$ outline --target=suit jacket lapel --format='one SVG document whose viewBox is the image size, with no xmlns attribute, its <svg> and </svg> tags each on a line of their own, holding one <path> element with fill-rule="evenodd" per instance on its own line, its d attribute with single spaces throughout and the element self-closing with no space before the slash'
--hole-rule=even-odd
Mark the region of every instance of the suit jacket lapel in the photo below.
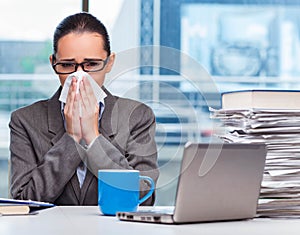
<svg viewBox="0 0 300 235">
<path fill-rule="evenodd" d="M 63 120 L 61 113 L 61 104 L 59 100 L 59 96 L 61 92 L 61 85 L 60 87 L 53 96 L 49 99 L 48 104 L 48 129 L 50 133 L 54 134 L 53 138 L 51 139 L 51 143 L 53 144 L 57 142 L 62 136 L 65 132 Z"/>
<path fill-rule="evenodd" d="M 76 172 L 75 173 L 72 177 L 70 182 L 71 182 L 72 187 L 75 193 L 76 198 L 78 201 L 79 202 L 80 202 L 80 198 L 81 190 L 79 186 L 79 183 L 78 178 Z"/>
<path fill-rule="evenodd" d="M 87 170 L 84 182 L 81 189 L 80 201 L 80 205 L 82 205 L 84 201 L 86 194 L 91 183 L 92 179 L 94 175 L 88 170 Z"/>
<path fill-rule="evenodd" d="M 118 125 L 118 105 L 117 98 L 115 97 L 103 86 L 102 88 L 107 95 L 105 99 L 105 107 L 102 118 L 101 119 L 99 129 L 102 134 L 107 137 L 111 137 L 117 133 Z"/>
</svg>

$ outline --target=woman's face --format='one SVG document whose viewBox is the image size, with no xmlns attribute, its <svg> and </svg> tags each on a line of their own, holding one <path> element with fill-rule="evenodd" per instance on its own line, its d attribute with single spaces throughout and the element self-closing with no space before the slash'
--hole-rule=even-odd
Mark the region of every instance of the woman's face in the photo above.
<svg viewBox="0 0 300 235">
<path fill-rule="evenodd" d="M 81 63 L 91 59 L 100 59 L 105 60 L 107 57 L 107 53 L 104 49 L 102 36 L 97 33 L 83 32 L 85 33 L 70 33 L 64 36 L 58 41 L 56 57 L 56 62 L 68 62 Z M 110 72 L 113 64 L 115 55 L 112 53 L 106 65 L 103 70 L 96 72 L 89 72 L 92 78 L 96 81 L 99 86 L 103 85 L 106 73 Z M 58 74 L 62 87 L 65 81 L 69 74 Z M 52 63 L 53 58 L 50 55 L 50 62 Z M 82 69 L 79 65 L 77 71 L 82 70 Z"/>
</svg>

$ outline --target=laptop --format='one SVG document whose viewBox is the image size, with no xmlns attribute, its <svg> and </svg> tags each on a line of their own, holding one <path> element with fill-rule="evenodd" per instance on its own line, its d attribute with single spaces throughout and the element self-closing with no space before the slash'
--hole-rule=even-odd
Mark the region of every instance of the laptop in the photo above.
<svg viewBox="0 0 300 235">
<path fill-rule="evenodd" d="M 171 211 L 163 207 L 159 207 L 158 211 L 156 207 L 147 208 L 147 210 L 140 209 L 135 212 L 118 212 L 116 215 L 119 220 L 124 221 L 133 221 L 174 224 L 215 221 L 250 219 L 255 217 L 261 184 L 263 176 L 266 157 L 266 148 L 264 144 L 219 143 L 187 143 L 184 148 L 177 188 L 175 201 L 175 205 Z"/>
</svg>

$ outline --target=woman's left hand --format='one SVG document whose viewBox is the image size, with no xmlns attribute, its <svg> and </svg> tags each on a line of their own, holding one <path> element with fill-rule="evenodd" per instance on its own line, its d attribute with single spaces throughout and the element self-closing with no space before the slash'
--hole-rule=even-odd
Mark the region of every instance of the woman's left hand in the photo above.
<svg viewBox="0 0 300 235">
<path fill-rule="evenodd" d="M 98 124 L 99 112 L 99 104 L 98 104 L 92 87 L 89 81 L 86 77 L 83 77 L 82 81 L 80 83 L 80 92 L 81 112 L 81 116 L 80 120 L 82 136 L 88 146 L 97 136 L 99 136 Z"/>
</svg>

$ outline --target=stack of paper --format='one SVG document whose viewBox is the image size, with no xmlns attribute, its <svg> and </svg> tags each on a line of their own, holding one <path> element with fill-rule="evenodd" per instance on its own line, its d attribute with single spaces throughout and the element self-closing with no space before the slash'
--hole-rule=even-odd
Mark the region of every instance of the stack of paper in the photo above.
<svg viewBox="0 0 300 235">
<path fill-rule="evenodd" d="M 259 216 L 286 217 L 300 217 L 300 110 L 277 109 L 260 109 L 234 110 L 224 109 L 216 110 L 211 108 L 211 118 L 220 120 L 222 129 L 215 135 L 227 142 L 250 143 L 265 143 L 268 149 L 265 170 L 262 185 L 258 210 Z"/>
</svg>

